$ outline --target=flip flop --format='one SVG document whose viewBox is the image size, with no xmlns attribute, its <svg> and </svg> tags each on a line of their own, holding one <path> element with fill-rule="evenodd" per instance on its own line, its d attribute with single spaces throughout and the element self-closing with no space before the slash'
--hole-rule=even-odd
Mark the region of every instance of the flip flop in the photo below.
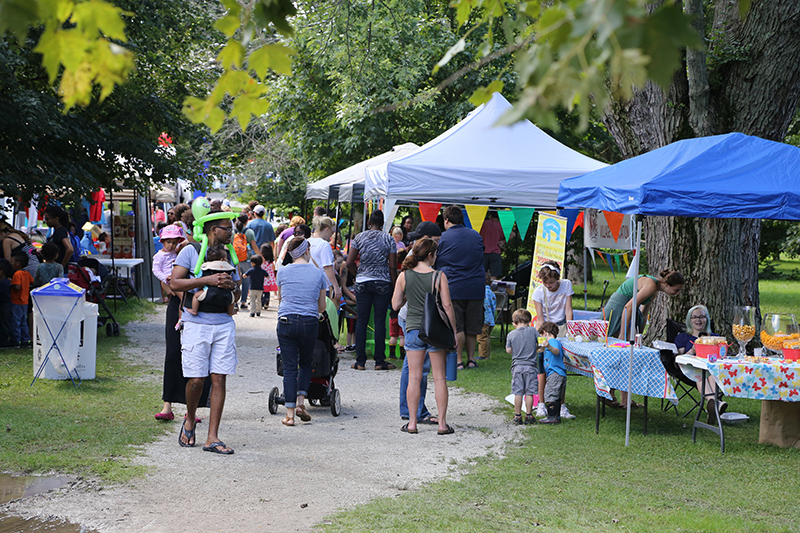
<svg viewBox="0 0 800 533">
<path fill-rule="evenodd" d="M 206 451 L 219 454 L 227 455 L 234 454 L 234 450 L 230 448 L 227 452 L 220 449 L 221 448 L 228 448 L 223 441 L 217 441 L 208 446 L 203 446 L 203 451 Z"/>
<path fill-rule="evenodd" d="M 409 429 L 408 425 L 410 425 L 407 423 L 401 427 L 401 431 L 404 432 L 411 434 L 416 434 L 418 433 L 418 429 Z"/>
<path fill-rule="evenodd" d="M 170 412 L 168 413 L 164 413 L 158 412 L 160 413 L 155 414 L 155 419 L 161 421 L 170 421 L 174 420 L 174 413 Z"/>
<path fill-rule="evenodd" d="M 443 429 L 438 430 L 438 435 L 444 435 L 453 434 L 454 430 L 451 426 L 447 425 L 446 424 L 446 429 L 442 430 Z"/>
<path fill-rule="evenodd" d="M 181 447 L 195 447 L 196 443 L 191 442 L 195 437 L 196 422 L 191 430 L 185 430 L 185 424 L 181 423 L 178 442 Z M 186 444 L 181 439 L 182 435 L 186 437 Z"/>
<path fill-rule="evenodd" d="M 418 424 L 437 425 L 439 424 L 438 418 L 435 417 L 431 415 L 430 415 L 418 420 Z"/>
<path fill-rule="evenodd" d="M 359 370 L 364 370 L 366 369 L 365 366 L 358 365 L 357 363 L 353 363 L 351 366 L 352 369 Z"/>
</svg>

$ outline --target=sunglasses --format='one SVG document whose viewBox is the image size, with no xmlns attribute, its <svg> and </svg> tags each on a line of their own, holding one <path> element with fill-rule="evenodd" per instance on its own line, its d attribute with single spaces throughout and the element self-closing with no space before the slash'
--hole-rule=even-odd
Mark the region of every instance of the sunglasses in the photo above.
<svg viewBox="0 0 800 533">
<path fill-rule="evenodd" d="M 228 227 L 224 226 L 214 225 L 213 228 L 220 229 L 226 231 L 230 233 L 233 231 L 233 227 Z"/>
</svg>

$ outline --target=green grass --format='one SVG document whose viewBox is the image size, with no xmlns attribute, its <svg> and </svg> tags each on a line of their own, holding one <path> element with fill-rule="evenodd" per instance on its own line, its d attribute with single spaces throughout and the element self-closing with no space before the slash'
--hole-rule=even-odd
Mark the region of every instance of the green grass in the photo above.
<svg viewBox="0 0 800 533">
<path fill-rule="evenodd" d="M 122 337 L 108 337 L 102 328 L 98 334 L 96 379 L 83 381 L 77 389 L 68 381 L 37 380 L 32 386 L 32 349 L 0 350 L 0 471 L 39 473 L 52 471 L 94 476 L 111 481 L 124 481 L 143 472 L 143 468 L 131 466 L 130 458 L 141 451 L 141 446 L 154 440 L 166 430 L 165 426 L 153 424 L 152 412 L 160 407 L 160 388 L 159 383 L 143 378 L 151 369 L 129 363 L 118 356 L 118 349 L 126 342 L 124 324 L 145 312 L 152 312 L 153 304 L 133 299 L 129 304 L 119 304 L 115 316 L 122 325 Z"/>
<path fill-rule="evenodd" d="M 691 442 L 691 421 L 660 410 L 661 400 L 650 399 L 648 411 L 648 436 L 642 435 L 642 411 L 634 411 L 631 422 L 631 446 L 624 447 L 625 411 L 608 409 L 596 435 L 594 425 L 595 392 L 591 378 L 570 376 L 566 401 L 577 418 L 552 427 L 536 426 L 523 428 L 524 440 L 509 444 L 504 458 L 478 458 L 459 481 L 441 481 L 395 498 L 384 498 L 329 517 L 322 529 L 330 532 L 349 531 L 586 531 L 787 532 L 800 530 L 795 494 L 800 493 L 800 450 L 758 444 L 760 402 L 729 397 L 730 411 L 746 413 L 751 420 L 742 425 L 726 426 L 726 454 L 720 454 L 719 438 L 706 430 L 698 431 L 696 444 Z M 503 400 L 510 388 L 510 360 L 499 340 L 494 340 L 491 359 L 482 363 L 478 371 L 461 372 L 455 385 L 465 390 L 484 393 L 497 399 L 497 410 L 510 419 L 514 409 Z M 800 293 L 800 281 L 762 281 L 761 306 L 765 312 L 800 312 L 794 296 Z M 589 310 L 598 308 L 605 273 L 599 268 L 589 289 Z M 576 287 L 575 309 L 583 308 L 582 287 Z M 620 275 L 610 281 L 606 299 L 623 280 Z M 786 265 L 789 272 L 798 265 Z"/>
</svg>

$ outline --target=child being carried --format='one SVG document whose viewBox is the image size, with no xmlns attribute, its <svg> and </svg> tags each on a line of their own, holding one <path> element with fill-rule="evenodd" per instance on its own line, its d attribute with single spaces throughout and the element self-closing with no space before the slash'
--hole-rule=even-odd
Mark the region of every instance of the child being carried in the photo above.
<svg viewBox="0 0 800 533">
<path fill-rule="evenodd" d="M 194 295 L 191 308 L 186 310 L 196 316 L 200 310 L 201 305 L 219 307 L 227 307 L 227 312 L 230 316 L 235 314 L 235 296 L 233 290 L 210 286 L 205 286 L 202 290 L 198 290 Z M 228 274 L 232 273 L 235 269 L 227 260 L 227 256 L 226 249 L 221 246 L 212 246 L 207 249 L 205 261 L 201 266 L 202 276 L 208 276 L 220 273 L 224 273 Z"/>
</svg>

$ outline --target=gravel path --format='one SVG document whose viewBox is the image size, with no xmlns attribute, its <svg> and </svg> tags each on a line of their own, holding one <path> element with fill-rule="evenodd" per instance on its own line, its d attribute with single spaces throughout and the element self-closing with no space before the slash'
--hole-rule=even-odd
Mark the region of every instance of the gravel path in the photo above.
<svg viewBox="0 0 800 533">
<path fill-rule="evenodd" d="M 349 369 L 355 354 L 344 354 L 335 381 L 342 394 L 342 415 L 334 418 L 327 407 L 309 407 L 312 422 L 288 429 L 279 423 L 285 411 L 281 405 L 277 415 L 270 415 L 266 404 L 271 387 L 283 389 L 281 379 L 275 374 L 276 312 L 271 308 L 254 319 L 243 313 L 236 316 L 239 365 L 236 375 L 228 377 L 227 399 L 219 435 L 236 453 L 231 456 L 214 455 L 197 448 L 180 448 L 176 442 L 179 424 L 172 422 L 170 434 L 145 448 L 144 454 L 133 462 L 154 467 L 151 474 L 123 486 L 106 486 L 91 480 L 81 480 L 68 489 L 12 502 L 0 510 L 27 517 L 50 518 L 59 517 L 102 532 L 135 531 L 308 531 L 334 511 L 351 507 L 377 497 L 395 496 L 431 480 L 459 476 L 459 466 L 487 453 L 501 455 L 507 443 L 519 435 L 505 418 L 491 413 L 497 402 L 482 395 L 465 393 L 451 387 L 448 422 L 456 429 L 455 435 L 437 436 L 435 426 L 420 426 L 420 435 L 401 434 L 398 401 L 400 371 L 374 371 L 370 360 L 366 372 Z M 123 328 L 130 341 L 124 350 L 125 356 L 152 364 L 157 370 L 163 365 L 163 308 L 151 317 Z M 198 444 L 205 440 L 206 424 L 198 425 Z M 432 379 L 429 386 L 429 407 L 435 412 Z M 161 403 L 154 397 L 153 414 Z M 177 405 L 176 420 L 184 413 Z M 199 410 L 200 416 L 207 417 L 207 410 Z M 159 369 L 152 378 L 161 379 Z"/>
</svg>

